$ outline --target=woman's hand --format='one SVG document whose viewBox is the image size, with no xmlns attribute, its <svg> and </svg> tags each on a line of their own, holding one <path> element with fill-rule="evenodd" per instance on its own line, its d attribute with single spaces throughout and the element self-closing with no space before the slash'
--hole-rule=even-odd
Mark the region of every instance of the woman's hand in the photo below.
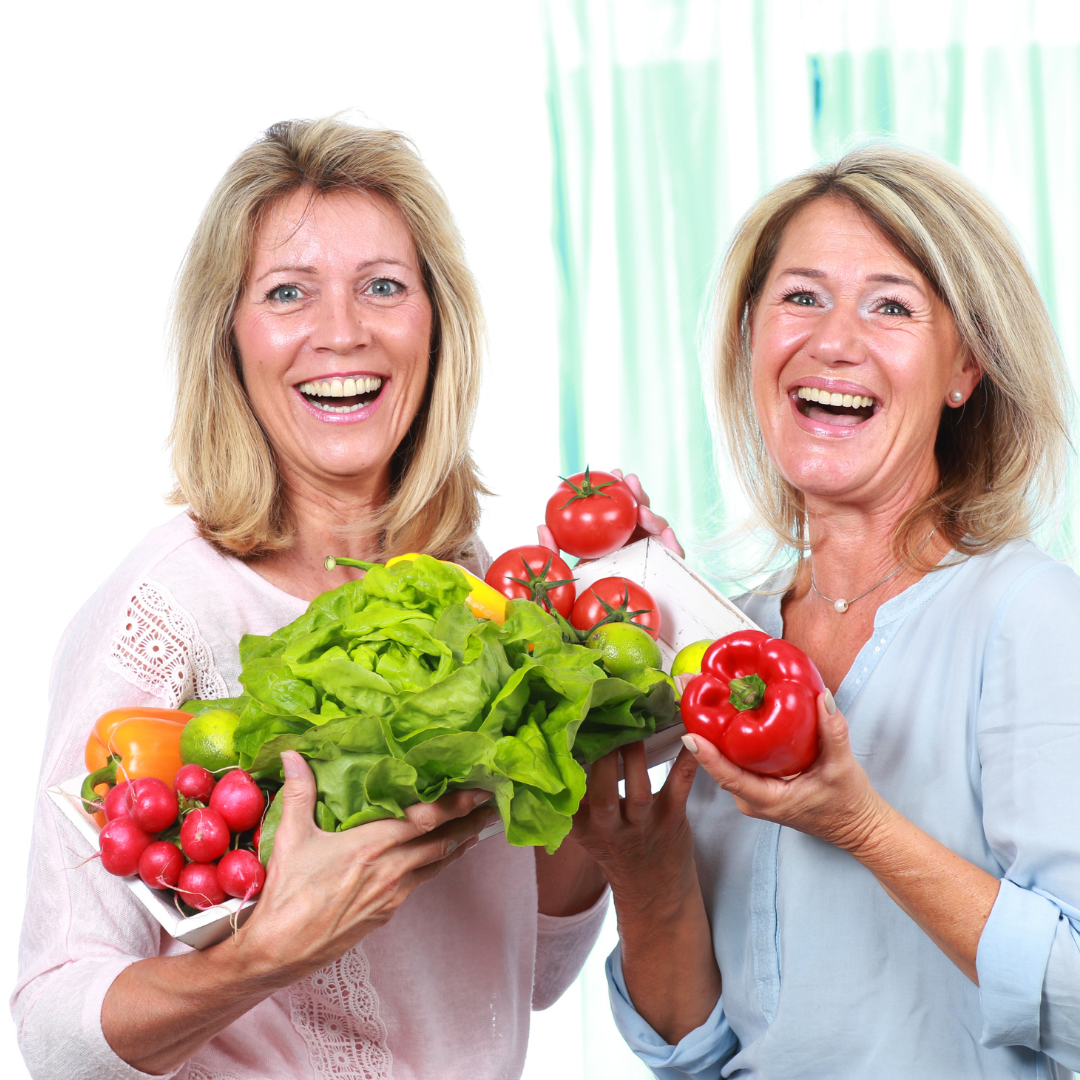
<svg viewBox="0 0 1080 1080">
<path fill-rule="evenodd" d="M 651 791 L 642 743 L 634 743 L 605 755 L 591 766 L 587 790 L 569 835 L 597 861 L 611 885 L 617 905 L 628 901 L 640 908 L 667 902 L 678 906 L 686 892 L 696 888 L 691 831 L 685 815 L 685 805 L 697 769 L 691 754 L 681 752 L 663 786 L 655 795 Z M 618 757 L 622 753 L 627 797 L 620 798 L 618 788 Z M 662 882 L 667 888 L 666 895 L 657 885 Z"/>
<path fill-rule="evenodd" d="M 638 502 L 638 525 L 626 544 L 652 536 L 670 550 L 684 558 L 685 553 L 674 532 L 666 520 L 651 510 L 649 497 L 644 491 L 636 474 L 625 474 L 619 469 L 612 469 L 610 473 L 624 480 Z M 538 528 L 538 543 L 558 554 L 559 549 L 549 528 L 541 524 Z"/>
<path fill-rule="evenodd" d="M 642 744 L 637 742 L 605 756 L 592 765 L 587 792 L 569 835 L 599 863 L 612 887 L 618 917 L 624 979 L 635 1008 L 654 1029 L 672 1044 L 707 1020 L 720 994 L 720 975 L 714 957 L 709 926 L 694 864 L 693 841 L 684 808 L 697 770 L 691 755 L 684 750 L 675 761 L 661 791 L 652 794 Z M 617 771 L 620 752 L 624 762 L 626 797 L 619 797 Z"/>
<path fill-rule="evenodd" d="M 337 958 L 373 930 L 386 923 L 412 890 L 464 855 L 496 812 L 491 808 L 480 808 L 492 798 L 488 791 L 455 791 L 432 803 L 418 803 L 406 809 L 404 820 L 390 819 L 372 822 L 342 833 L 324 833 L 313 821 L 316 787 L 312 771 L 301 755 L 291 751 L 281 754 L 286 780 L 280 796 L 285 801 L 265 884 L 256 909 L 240 934 L 242 949 L 281 975 L 295 969 L 297 979 Z"/>
<path fill-rule="evenodd" d="M 708 741 L 695 735 L 683 737 L 697 761 L 719 785 L 732 794 L 741 813 L 788 826 L 847 850 L 876 877 L 883 888 L 970 980 L 978 985 L 976 958 L 981 934 L 999 891 L 998 880 L 928 835 L 881 798 L 852 754 L 846 721 L 837 709 L 829 691 L 817 699 L 821 754 L 809 769 L 787 780 L 760 776 L 736 766 Z"/>
<path fill-rule="evenodd" d="M 789 779 L 766 777 L 742 768 L 730 761 L 711 743 L 699 736 L 684 736 L 684 742 L 702 768 L 723 788 L 732 794 L 740 813 L 784 825 L 827 841 L 854 854 L 873 837 L 888 814 L 889 807 L 873 788 L 866 773 L 852 755 L 846 720 L 836 707 L 830 691 L 818 696 L 818 731 L 821 749 L 818 757 L 808 769 Z"/>
<path fill-rule="evenodd" d="M 102 1032 L 112 1048 L 126 1063 L 149 1074 L 173 1071 L 227 1026 L 265 998 L 338 958 L 372 930 L 386 923 L 412 890 L 466 853 L 495 811 L 482 805 L 491 798 L 488 792 L 457 791 L 432 803 L 409 806 L 404 820 L 375 821 L 343 833 L 323 833 L 312 820 L 317 788 L 311 770 L 299 754 L 287 752 L 282 755 L 286 780 L 280 796 L 284 803 L 265 886 L 248 922 L 231 938 L 205 951 L 143 959 L 125 968 L 108 989 L 101 1007 Z"/>
</svg>

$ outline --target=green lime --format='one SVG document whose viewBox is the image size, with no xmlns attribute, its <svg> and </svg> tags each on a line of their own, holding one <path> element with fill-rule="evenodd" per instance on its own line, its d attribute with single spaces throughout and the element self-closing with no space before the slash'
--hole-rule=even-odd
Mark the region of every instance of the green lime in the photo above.
<svg viewBox="0 0 1080 1080">
<path fill-rule="evenodd" d="M 185 725 L 180 738 L 179 748 L 181 761 L 185 764 L 197 764 L 212 772 L 239 765 L 239 755 L 235 743 L 235 732 L 240 718 L 235 712 L 221 709 L 213 709 L 194 718 Z"/>
<path fill-rule="evenodd" d="M 670 672 L 672 676 L 691 673 L 700 673 L 702 659 L 706 650 L 715 642 L 712 638 L 695 642 L 681 649 L 674 659 Z"/>
<path fill-rule="evenodd" d="M 586 640 L 586 646 L 601 652 L 604 666 L 611 676 L 620 676 L 634 669 L 645 667 L 659 668 L 662 662 L 660 650 L 654 639 L 642 628 L 632 623 L 615 622 L 602 625 L 592 632 Z"/>
<path fill-rule="evenodd" d="M 671 677 L 658 668 L 652 667 L 639 667 L 621 675 L 620 678 L 634 686 L 638 689 L 648 693 L 660 682 L 667 682 L 678 697 L 674 681 Z"/>
</svg>

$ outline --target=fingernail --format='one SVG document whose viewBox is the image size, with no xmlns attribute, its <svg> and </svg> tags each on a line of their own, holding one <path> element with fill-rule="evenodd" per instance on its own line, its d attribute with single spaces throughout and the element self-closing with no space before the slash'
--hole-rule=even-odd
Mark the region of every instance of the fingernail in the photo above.
<svg viewBox="0 0 1080 1080">
<path fill-rule="evenodd" d="M 697 755 L 699 750 L 696 740 L 691 735 L 682 735 L 682 741 L 684 745 L 692 754 Z"/>
<path fill-rule="evenodd" d="M 298 755 L 293 751 L 286 751 L 281 754 L 283 772 L 286 779 L 296 778 L 301 775 L 301 771 L 298 760 Z"/>
<path fill-rule="evenodd" d="M 837 708 L 833 694 L 830 690 L 826 689 L 824 696 L 824 703 L 827 712 L 830 716 L 836 714 Z"/>
<path fill-rule="evenodd" d="M 486 791 L 477 791 L 473 797 L 473 807 L 479 806 L 490 801 L 493 797 L 491 793 Z"/>
</svg>

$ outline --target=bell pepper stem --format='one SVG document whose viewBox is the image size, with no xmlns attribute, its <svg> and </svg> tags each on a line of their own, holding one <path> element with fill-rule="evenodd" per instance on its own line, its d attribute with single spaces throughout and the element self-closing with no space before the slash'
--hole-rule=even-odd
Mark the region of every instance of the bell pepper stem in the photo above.
<svg viewBox="0 0 1080 1080">
<path fill-rule="evenodd" d="M 342 557 L 328 556 L 324 561 L 324 567 L 327 571 L 331 571 L 339 565 L 362 569 L 366 571 L 371 569 L 376 563 Z"/>
<path fill-rule="evenodd" d="M 104 766 L 88 774 L 83 783 L 80 795 L 85 805 L 100 804 L 101 801 L 94 789 L 102 783 L 108 783 L 111 787 L 116 785 L 116 771 L 121 762 L 119 755 L 113 754 Z"/>
<path fill-rule="evenodd" d="M 766 685 L 759 675 L 753 674 L 740 678 L 732 679 L 729 685 L 730 694 L 729 699 L 730 704 L 740 711 L 750 711 L 759 708 L 764 699 Z"/>
</svg>

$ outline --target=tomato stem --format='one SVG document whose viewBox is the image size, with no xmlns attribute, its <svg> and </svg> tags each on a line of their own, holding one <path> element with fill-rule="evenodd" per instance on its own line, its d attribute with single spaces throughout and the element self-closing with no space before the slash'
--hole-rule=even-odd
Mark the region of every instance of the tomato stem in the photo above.
<svg viewBox="0 0 1080 1080">
<path fill-rule="evenodd" d="M 550 570 L 554 552 L 547 560 L 539 574 L 535 573 L 523 556 L 521 560 L 526 575 L 526 579 L 510 578 L 509 580 L 530 590 L 530 600 L 542 607 L 550 613 L 554 613 L 556 609 L 549 597 L 549 591 L 556 588 L 574 584 L 576 579 L 572 578 L 564 580 L 547 581 L 546 576 Z"/>
<path fill-rule="evenodd" d="M 560 509 L 565 509 L 575 501 L 595 495 L 607 498 L 614 498 L 602 489 L 616 484 L 618 480 L 613 480 L 594 485 L 591 481 L 589 467 L 586 466 L 581 484 L 577 485 L 567 478 L 560 477 L 571 489 L 574 493 L 571 497 Z"/>
<path fill-rule="evenodd" d="M 601 597 L 594 592 L 593 594 L 606 612 L 605 616 L 586 631 L 581 632 L 583 640 L 599 627 L 609 623 L 619 622 L 632 623 L 637 616 L 651 613 L 653 609 L 628 610 L 629 600 L 629 589 L 624 584 L 624 597 L 622 602 L 617 608 L 610 605 Z M 634 623 L 647 631 L 657 629 L 647 624 Z"/>
</svg>

